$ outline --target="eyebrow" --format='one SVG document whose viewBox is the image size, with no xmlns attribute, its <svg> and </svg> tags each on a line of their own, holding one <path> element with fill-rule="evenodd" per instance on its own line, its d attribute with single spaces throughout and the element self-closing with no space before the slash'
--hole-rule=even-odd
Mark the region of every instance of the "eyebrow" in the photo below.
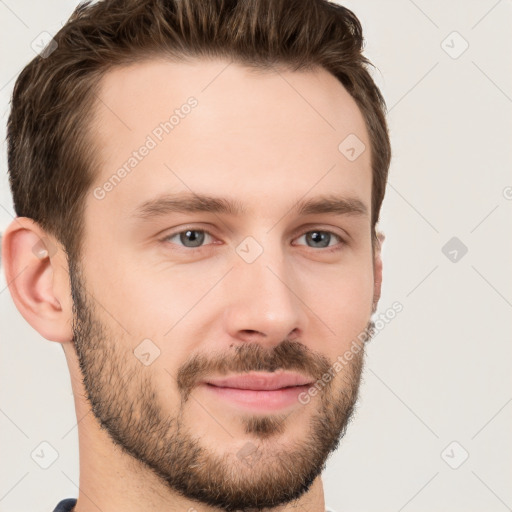
<svg viewBox="0 0 512 512">
<path fill-rule="evenodd" d="M 171 213 L 190 213 L 201 212 L 239 216 L 247 214 L 245 206 L 239 200 L 202 194 L 186 193 L 167 194 L 145 201 L 134 210 L 133 217 L 145 221 L 165 216 Z M 343 197 L 330 194 L 331 195 L 322 195 L 312 199 L 298 201 L 292 209 L 297 215 L 302 216 L 318 214 L 351 215 L 368 216 L 368 210 L 366 206 L 360 199 L 352 197 Z"/>
</svg>

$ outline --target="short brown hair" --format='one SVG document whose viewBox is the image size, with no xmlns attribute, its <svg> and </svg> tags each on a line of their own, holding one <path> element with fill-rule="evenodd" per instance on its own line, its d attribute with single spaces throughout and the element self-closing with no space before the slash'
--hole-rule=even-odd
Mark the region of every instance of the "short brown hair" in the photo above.
<svg viewBox="0 0 512 512">
<path fill-rule="evenodd" d="M 162 55 L 175 59 L 194 57 L 227 58 L 249 67 L 268 69 L 278 65 L 294 70 L 309 69 L 319 66 L 336 76 L 355 100 L 363 115 L 371 140 L 372 184 L 372 243 L 376 240 L 375 229 L 384 195 L 391 155 L 391 151 L 385 115 L 385 101 L 367 69 L 372 65 L 362 54 L 363 44 L 362 26 L 356 16 L 347 8 L 325 0 L 103 0 L 93 4 L 86 2 L 77 7 L 67 22 L 54 37 L 55 50 L 35 57 L 22 71 L 15 84 L 7 131 L 9 176 L 16 215 L 32 219 L 61 242 L 69 258 L 78 261 L 81 251 L 85 197 L 94 179 L 94 140 L 90 129 L 100 78 L 114 67 Z"/>
</svg>

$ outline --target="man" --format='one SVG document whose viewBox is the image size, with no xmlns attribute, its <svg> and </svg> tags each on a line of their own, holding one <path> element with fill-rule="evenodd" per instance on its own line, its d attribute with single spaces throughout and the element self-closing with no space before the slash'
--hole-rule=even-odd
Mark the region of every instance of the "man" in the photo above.
<svg viewBox="0 0 512 512">
<path fill-rule="evenodd" d="M 45 338 L 61 344 L 68 362 L 78 419 L 80 474 L 79 498 L 63 500 L 55 510 L 85 512 L 264 510 L 320 512 L 326 509 L 321 478 L 328 456 L 338 447 L 356 404 L 366 342 L 370 336 L 382 282 L 381 237 L 376 231 L 391 155 L 382 96 L 368 73 L 360 23 L 350 10 L 323 0 L 250 0 L 229 2 L 197 0 L 106 0 L 80 6 L 44 51 L 25 68 L 15 84 L 8 126 L 8 157 L 10 181 L 17 216 L 4 234 L 3 257 L 9 290 L 20 313 Z"/>
</svg>

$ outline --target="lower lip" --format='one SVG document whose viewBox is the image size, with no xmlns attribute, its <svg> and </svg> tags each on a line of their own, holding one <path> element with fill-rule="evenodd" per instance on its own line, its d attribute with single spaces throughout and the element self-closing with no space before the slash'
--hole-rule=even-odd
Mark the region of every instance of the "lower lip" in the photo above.
<svg viewBox="0 0 512 512">
<path fill-rule="evenodd" d="M 262 410 L 278 410 L 296 404 L 300 404 L 298 397 L 303 392 L 307 391 L 310 385 L 306 385 L 277 389 L 279 390 L 252 390 L 213 386 L 209 384 L 201 384 L 206 390 L 220 398 L 226 400 L 243 407 Z"/>
</svg>

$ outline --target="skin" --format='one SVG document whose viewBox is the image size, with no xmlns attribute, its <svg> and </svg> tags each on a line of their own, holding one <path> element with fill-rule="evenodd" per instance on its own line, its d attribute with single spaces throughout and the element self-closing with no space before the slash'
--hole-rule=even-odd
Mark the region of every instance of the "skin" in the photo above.
<svg viewBox="0 0 512 512">
<path fill-rule="evenodd" d="M 370 140 L 357 104 L 338 81 L 325 70 L 256 72 L 223 60 L 174 63 L 155 59 L 107 72 L 104 76 L 92 126 L 100 168 L 86 201 L 84 248 L 82 264 L 70 267 L 61 244 L 29 218 L 16 217 L 4 234 L 3 257 L 9 290 L 20 313 L 44 338 L 63 344 L 75 397 L 80 453 L 80 487 L 76 511 L 208 511 L 260 508 L 267 510 L 321 512 L 325 509 L 321 472 L 327 459 L 345 432 L 357 396 L 364 355 L 363 347 L 308 404 L 297 403 L 274 412 L 254 412 L 217 397 L 198 383 L 202 378 L 250 370 L 293 370 L 319 379 L 367 326 L 380 297 L 382 264 L 379 247 L 372 253 L 370 212 L 371 202 Z M 239 200 L 248 212 L 240 216 L 209 212 L 174 212 L 144 221 L 132 216 L 138 205 L 163 193 L 192 192 Z M 102 200 L 92 194 L 143 144 L 149 134 L 191 95 L 199 102 Z M 366 215 L 322 213 L 298 216 L 293 209 L 297 201 L 328 194 L 358 199 L 367 209 Z M 349 161 L 337 147 L 352 132 L 367 148 L 355 161 Z M 147 338 L 161 352 L 149 365 L 142 364 L 133 351 Z M 247 247 L 253 256 L 257 246 L 239 246 L 248 236 L 257 241 L 262 253 L 249 264 L 236 247 Z M 202 247 L 193 247 L 193 237 L 171 236 L 189 229 L 202 241 Z M 333 253 L 306 234 L 321 231 Z M 252 461 L 239 456 L 248 450 L 258 454 Z"/>
</svg>

